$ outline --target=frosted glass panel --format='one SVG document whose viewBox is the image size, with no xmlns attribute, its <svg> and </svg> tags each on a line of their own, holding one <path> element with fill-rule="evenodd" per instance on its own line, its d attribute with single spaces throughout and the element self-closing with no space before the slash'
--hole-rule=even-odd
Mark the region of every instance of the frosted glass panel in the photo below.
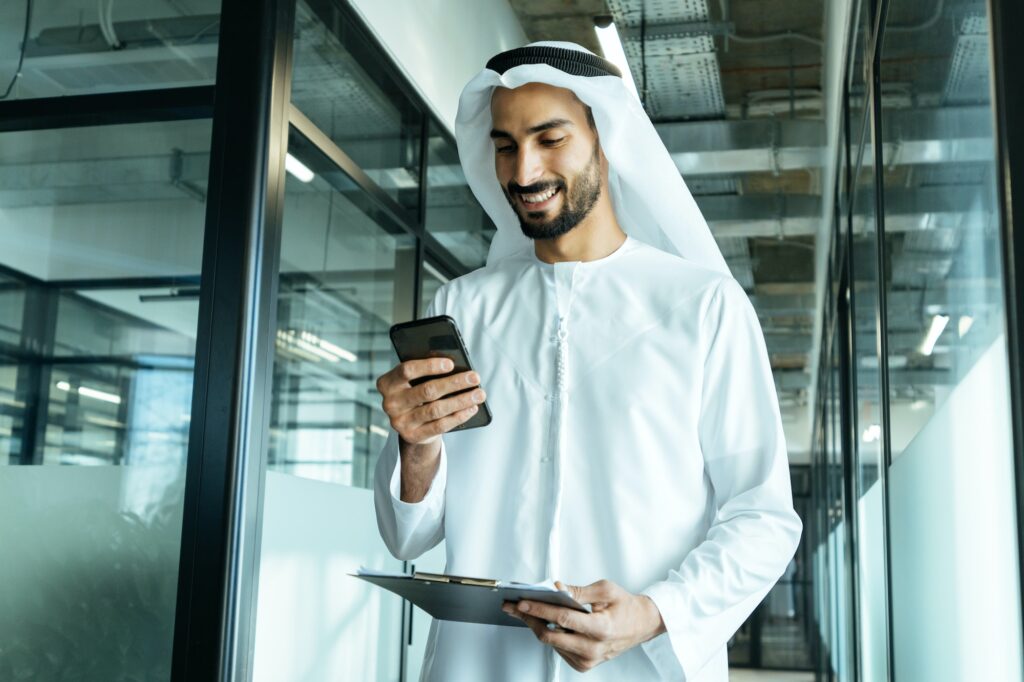
<svg viewBox="0 0 1024 682">
<path fill-rule="evenodd" d="M 1006 380 L 1008 373 L 1004 338 L 1000 336 L 950 394 L 891 468 L 892 593 L 896 679 L 938 682 L 973 680 L 1021 681 L 1021 635 L 1011 440 Z"/>
<path fill-rule="evenodd" d="M 66 680 L 69 671 L 86 680 L 167 680 L 170 673 L 191 404 L 211 127 L 208 119 L 15 132 L 0 136 L 0 377 L 0 680 Z"/>
<path fill-rule="evenodd" d="M 381 570 L 401 571 L 402 563 L 389 554 L 378 534 L 371 491 L 323 482 L 272 471 L 267 473 L 264 507 L 253 682 L 321 682 L 327 680 L 372 680 L 384 682 L 398 681 L 402 600 L 393 594 L 348 575 L 363 565 Z"/>
</svg>

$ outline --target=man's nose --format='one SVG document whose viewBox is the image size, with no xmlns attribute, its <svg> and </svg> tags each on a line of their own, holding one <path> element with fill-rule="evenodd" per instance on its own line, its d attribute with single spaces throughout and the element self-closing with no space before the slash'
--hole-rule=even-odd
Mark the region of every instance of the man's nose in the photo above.
<svg viewBox="0 0 1024 682">
<path fill-rule="evenodd" d="M 518 150 L 516 160 L 516 165 L 514 179 L 517 184 L 523 187 L 530 185 L 539 180 L 543 177 L 543 168 L 540 155 L 533 150 L 525 147 L 525 145 Z"/>
</svg>

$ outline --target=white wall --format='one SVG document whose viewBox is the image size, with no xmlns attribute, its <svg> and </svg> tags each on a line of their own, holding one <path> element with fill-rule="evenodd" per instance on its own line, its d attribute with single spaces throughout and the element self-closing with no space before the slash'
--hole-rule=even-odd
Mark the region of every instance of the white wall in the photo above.
<svg viewBox="0 0 1024 682">
<path fill-rule="evenodd" d="M 469 79 L 483 68 L 487 60 L 499 52 L 523 45 L 528 40 L 507 0 L 352 0 L 352 5 L 379 39 L 395 63 L 405 72 L 439 117 L 451 130 L 454 124 L 460 92 Z"/>
</svg>

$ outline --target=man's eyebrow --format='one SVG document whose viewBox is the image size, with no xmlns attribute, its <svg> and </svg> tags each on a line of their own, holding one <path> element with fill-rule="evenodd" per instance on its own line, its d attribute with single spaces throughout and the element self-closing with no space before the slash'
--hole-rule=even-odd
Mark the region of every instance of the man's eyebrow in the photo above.
<svg viewBox="0 0 1024 682">
<path fill-rule="evenodd" d="M 531 134 L 534 134 L 558 127 L 569 126 L 575 125 L 568 119 L 561 118 L 559 119 L 553 119 L 529 128 L 527 132 Z"/>
<path fill-rule="evenodd" d="M 552 119 L 531 127 L 527 129 L 527 133 L 532 134 L 536 134 L 554 128 L 574 125 L 571 120 L 562 118 Z M 493 128 L 490 132 L 490 139 L 511 139 L 512 135 L 509 132 Z"/>
</svg>

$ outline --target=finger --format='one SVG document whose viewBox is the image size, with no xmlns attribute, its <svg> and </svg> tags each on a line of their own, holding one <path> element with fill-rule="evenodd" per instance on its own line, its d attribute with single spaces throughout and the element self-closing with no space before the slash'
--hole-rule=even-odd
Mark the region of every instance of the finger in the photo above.
<svg viewBox="0 0 1024 682">
<path fill-rule="evenodd" d="M 486 394 L 483 389 L 477 388 L 472 391 L 454 396 L 439 399 L 416 408 L 402 418 L 414 426 L 437 420 L 474 405 L 482 403 L 486 399 Z"/>
<path fill-rule="evenodd" d="M 543 643 L 586 659 L 592 658 L 595 654 L 597 643 L 588 636 L 576 633 L 545 629 L 538 637 Z"/>
<path fill-rule="evenodd" d="M 523 621 L 540 641 L 545 632 L 549 632 L 547 622 L 541 619 L 530 616 L 517 611 L 511 616 Z"/>
<path fill-rule="evenodd" d="M 453 361 L 448 358 L 426 358 L 424 359 L 410 360 L 400 363 L 382 377 L 387 387 L 393 391 L 397 388 L 409 387 L 411 381 L 427 376 L 443 375 L 455 368 Z"/>
<path fill-rule="evenodd" d="M 471 407 L 464 409 L 438 420 L 429 422 L 413 430 L 407 435 L 402 434 L 406 441 L 414 443 L 422 442 L 433 436 L 449 432 L 457 426 L 469 420 L 480 409 L 476 404 Z"/>
<path fill-rule="evenodd" d="M 556 649 L 564 657 L 569 656 L 573 658 L 572 662 L 578 665 L 584 665 L 585 661 L 594 658 L 596 650 L 596 642 L 583 635 L 571 633 L 558 630 L 551 630 L 547 621 L 522 613 L 509 613 L 514 617 L 519 618 L 529 627 L 539 641 Z"/>
<path fill-rule="evenodd" d="M 480 384 L 480 376 L 474 371 L 465 371 L 427 381 L 412 388 L 408 396 L 409 400 L 421 405 Z"/>
<path fill-rule="evenodd" d="M 592 615 L 580 613 L 572 609 L 539 602 L 525 600 L 520 602 L 517 608 L 522 613 L 526 613 L 557 625 L 565 629 L 590 635 L 594 630 L 594 625 L 587 620 Z"/>
</svg>

